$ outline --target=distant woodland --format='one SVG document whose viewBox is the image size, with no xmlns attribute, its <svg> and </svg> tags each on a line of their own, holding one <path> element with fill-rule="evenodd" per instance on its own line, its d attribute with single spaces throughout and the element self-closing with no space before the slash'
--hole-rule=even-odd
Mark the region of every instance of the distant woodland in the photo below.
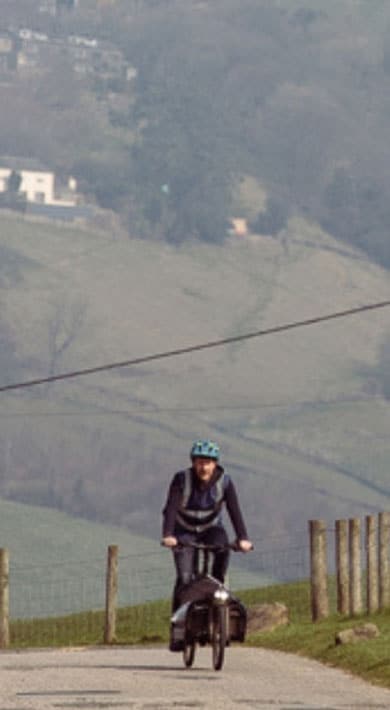
<svg viewBox="0 0 390 710">
<path fill-rule="evenodd" d="M 390 266 L 390 173 L 389 169 L 390 7 L 386 0 L 283 1 L 259 0 L 126 0 L 85 0 L 54 15 L 38 11 L 39 3 L 30 0 L 0 1 L 3 26 L 28 26 L 53 38 L 78 35 L 110 43 L 120 50 L 137 73 L 131 81 L 94 76 L 81 79 L 62 55 L 31 77 L 14 70 L 0 83 L 0 154 L 35 157 L 59 173 L 74 174 L 87 197 L 119 215 L 129 234 L 178 243 L 193 238 L 219 243 L 224 241 L 231 216 L 247 217 L 254 232 L 277 235 L 289 215 L 298 211 L 313 219 L 339 239 L 359 247 L 384 266 Z M 240 185 L 247 175 L 257 180 L 268 195 L 266 207 L 253 205 L 249 215 L 238 198 Z"/>
</svg>

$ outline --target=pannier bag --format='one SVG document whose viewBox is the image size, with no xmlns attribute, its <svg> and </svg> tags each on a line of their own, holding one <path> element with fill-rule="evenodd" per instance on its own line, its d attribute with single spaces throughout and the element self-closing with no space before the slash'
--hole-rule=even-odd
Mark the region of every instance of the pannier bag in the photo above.
<svg viewBox="0 0 390 710">
<path fill-rule="evenodd" d="M 189 607 L 192 603 L 188 602 L 179 607 L 176 611 L 171 618 L 171 641 L 173 642 L 173 646 L 178 646 L 178 649 L 178 650 L 182 650 L 179 647 L 182 644 L 184 648 L 184 644 L 186 625 L 186 619 Z"/>
<path fill-rule="evenodd" d="M 208 613 L 208 607 L 207 600 L 211 598 L 215 591 L 221 587 L 220 582 L 209 576 L 197 580 L 184 590 L 182 595 L 180 595 L 182 603 L 171 618 L 171 629 L 173 638 L 179 643 L 184 641 L 186 628 L 197 635 L 204 630 L 206 639 L 208 631 L 207 627 Z M 245 606 L 236 598 L 231 595 L 228 603 L 229 617 L 228 632 L 229 640 L 243 642 L 245 639 L 247 620 L 247 615 Z"/>
<path fill-rule="evenodd" d="M 237 599 L 233 597 L 229 602 L 229 636 L 230 640 L 235 641 L 243 642 L 245 639 L 247 620 L 247 614 L 244 605 Z"/>
</svg>

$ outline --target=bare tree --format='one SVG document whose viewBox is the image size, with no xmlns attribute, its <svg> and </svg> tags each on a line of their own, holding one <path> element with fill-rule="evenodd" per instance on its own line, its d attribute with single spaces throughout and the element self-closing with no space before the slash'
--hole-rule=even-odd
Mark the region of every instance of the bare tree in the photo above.
<svg viewBox="0 0 390 710">
<path fill-rule="evenodd" d="M 86 309 L 86 303 L 80 300 L 71 303 L 67 302 L 65 297 L 59 300 L 53 308 L 53 312 L 48 325 L 48 346 L 49 358 L 48 377 L 54 376 L 61 360 L 64 355 L 74 343 L 82 330 Z M 48 383 L 47 390 L 51 384 Z"/>
</svg>

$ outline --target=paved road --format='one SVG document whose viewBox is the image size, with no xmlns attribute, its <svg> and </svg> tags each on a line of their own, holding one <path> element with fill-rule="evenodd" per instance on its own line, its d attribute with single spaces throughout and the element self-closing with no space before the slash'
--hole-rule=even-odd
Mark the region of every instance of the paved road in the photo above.
<svg viewBox="0 0 390 710">
<path fill-rule="evenodd" d="M 122 708 L 133 710 L 209 709 L 216 710 L 247 709 L 274 710 L 343 710 L 390 709 L 390 691 L 374 687 L 344 673 L 295 656 L 260 649 L 238 648 L 228 649 L 224 669 L 220 672 L 211 671 L 209 649 L 201 649 L 192 670 L 183 669 L 180 654 L 172 654 L 164 649 L 128 648 L 15 652 L 2 652 L 0 659 L 0 710 L 52 710 L 56 709 L 91 710 L 116 710 Z"/>
</svg>

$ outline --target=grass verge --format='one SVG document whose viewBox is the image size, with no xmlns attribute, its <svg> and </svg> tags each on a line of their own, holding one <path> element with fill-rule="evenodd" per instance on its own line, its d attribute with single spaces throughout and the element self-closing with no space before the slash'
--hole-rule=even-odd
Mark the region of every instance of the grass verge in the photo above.
<svg viewBox="0 0 390 710">
<path fill-rule="evenodd" d="M 57 617 L 26 620 L 16 620 L 11 623 L 10 633 L 11 639 L 11 648 L 21 648 L 96 645 L 103 644 L 104 626 L 104 611 L 91 611 Z M 116 644 L 135 644 L 157 642 L 167 642 L 168 636 L 170 609 L 170 603 L 164 600 L 125 608 L 118 610 L 117 623 Z"/>
<path fill-rule="evenodd" d="M 290 624 L 270 632 L 248 634 L 246 645 L 294 653 L 314 659 L 332 666 L 341 668 L 374 683 L 390 688 L 390 610 L 371 615 L 362 615 L 351 620 L 334 615 L 316 624 L 311 623 L 309 612 L 309 586 L 306 581 L 292 584 L 276 585 L 260 589 L 241 591 L 238 595 L 247 607 L 256 603 L 279 601 L 287 605 L 290 613 Z M 14 621 L 11 625 L 11 648 L 99 645 L 103 643 L 104 611 L 93 611 L 54 618 Z M 166 643 L 168 638 L 170 603 L 164 600 L 118 610 L 116 644 Z M 335 636 L 338 631 L 349 627 L 358 626 L 367 622 L 376 623 L 381 635 L 376 639 L 345 645 L 336 645 Z"/>
<path fill-rule="evenodd" d="M 311 658 L 331 666 L 341 668 L 370 682 L 390 688 L 390 609 L 370 615 L 363 614 L 353 618 L 346 618 L 333 614 L 325 620 L 313 624 L 310 617 L 309 590 L 309 583 L 299 583 L 292 585 L 281 585 L 262 590 L 253 590 L 241 593 L 240 597 L 247 606 L 264 601 L 278 601 L 287 605 L 290 613 L 290 622 L 288 626 L 280 627 L 271 632 L 248 634 L 246 645 L 293 653 Z M 356 644 L 336 645 L 335 640 L 336 633 L 344 629 L 362 625 L 367 622 L 376 624 L 381 634 L 375 639 L 360 641 Z M 331 598 L 334 594 L 333 584 L 331 584 L 330 594 Z"/>
</svg>

